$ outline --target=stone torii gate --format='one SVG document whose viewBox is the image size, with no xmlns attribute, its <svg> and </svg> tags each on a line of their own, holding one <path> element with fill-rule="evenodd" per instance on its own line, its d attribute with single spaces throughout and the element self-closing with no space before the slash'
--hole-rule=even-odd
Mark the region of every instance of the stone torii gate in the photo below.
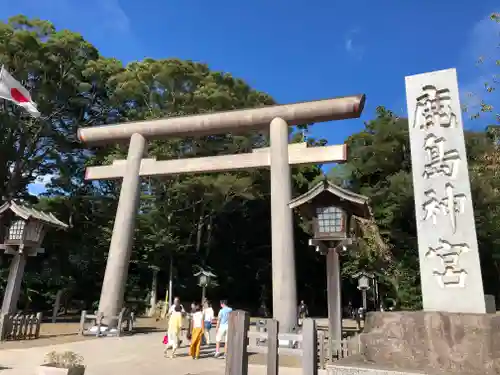
<svg viewBox="0 0 500 375">
<path fill-rule="evenodd" d="M 363 94 L 308 102 L 198 115 L 84 128 L 78 130 L 78 140 L 94 145 L 126 141 L 130 142 L 126 160 L 115 161 L 112 165 L 86 168 L 86 180 L 123 178 L 110 246 L 99 306 L 99 311 L 106 316 L 116 316 L 122 307 L 124 296 L 139 196 L 140 176 L 149 176 L 188 173 L 224 171 L 264 167 L 271 167 L 271 201 L 273 314 L 280 323 L 280 331 L 291 331 L 296 325 L 296 313 L 297 303 L 292 211 L 288 205 L 291 200 L 291 178 L 290 165 L 346 161 L 346 145 L 339 145 L 307 148 L 306 144 L 289 145 L 288 126 L 360 117 L 366 100 Z M 270 148 L 256 149 L 252 153 L 176 160 L 160 161 L 153 159 L 143 159 L 146 148 L 146 140 L 171 137 L 205 135 L 244 131 L 270 131 Z"/>
</svg>

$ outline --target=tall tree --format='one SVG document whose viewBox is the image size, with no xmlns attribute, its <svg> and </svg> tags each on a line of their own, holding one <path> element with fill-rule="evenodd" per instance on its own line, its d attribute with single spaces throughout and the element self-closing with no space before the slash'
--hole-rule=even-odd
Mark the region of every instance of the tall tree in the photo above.
<svg viewBox="0 0 500 375">
<path fill-rule="evenodd" d="M 26 197 L 27 186 L 37 178 L 59 175 L 62 169 L 70 167 L 70 163 L 82 156 L 75 138 L 76 127 L 88 124 L 103 122 L 101 111 L 102 103 L 100 81 L 89 82 L 85 74 L 90 62 L 97 60 L 99 56 L 97 50 L 80 35 L 66 30 L 56 31 L 51 22 L 34 19 L 29 19 L 24 16 L 17 16 L 9 19 L 8 23 L 0 23 L 0 61 L 23 85 L 29 89 L 42 115 L 40 119 L 32 119 L 21 109 L 4 100 L 0 100 L 0 130 L 3 136 L 0 141 L 0 195 L 4 200 L 19 197 Z"/>
</svg>

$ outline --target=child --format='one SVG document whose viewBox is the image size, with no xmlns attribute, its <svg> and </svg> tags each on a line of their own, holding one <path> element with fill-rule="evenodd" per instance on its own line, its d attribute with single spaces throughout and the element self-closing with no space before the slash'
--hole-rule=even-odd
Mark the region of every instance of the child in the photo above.
<svg viewBox="0 0 500 375">
<path fill-rule="evenodd" d="M 192 325 L 191 344 L 189 350 L 189 355 L 194 359 L 198 359 L 200 354 L 200 348 L 204 330 L 204 316 L 202 311 L 200 311 L 200 307 L 197 303 L 194 307 L 194 312 L 192 316 Z"/>
<path fill-rule="evenodd" d="M 182 324 L 182 308 L 180 305 L 174 306 L 173 312 L 171 311 L 168 324 L 168 329 L 167 333 L 168 341 L 164 351 L 165 356 L 167 356 L 168 350 L 171 346 L 172 350 L 171 358 L 175 358 L 175 353 L 179 345 L 179 341 Z"/>
</svg>

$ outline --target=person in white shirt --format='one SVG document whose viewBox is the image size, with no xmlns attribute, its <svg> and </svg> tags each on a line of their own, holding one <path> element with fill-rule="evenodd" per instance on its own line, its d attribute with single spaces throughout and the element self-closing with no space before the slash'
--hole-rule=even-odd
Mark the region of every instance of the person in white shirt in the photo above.
<svg viewBox="0 0 500 375">
<path fill-rule="evenodd" d="M 176 306 L 180 306 L 181 308 L 182 314 L 185 314 L 185 311 L 180 301 L 179 297 L 175 297 L 172 305 L 169 309 L 168 314 L 172 314 L 175 310 L 176 312 Z"/>
<path fill-rule="evenodd" d="M 210 302 L 205 300 L 205 304 L 203 312 L 204 314 L 204 329 L 205 327 L 204 333 L 205 341 L 207 345 L 210 345 L 210 333 L 212 326 L 212 322 L 214 318 L 214 311 Z"/>
<path fill-rule="evenodd" d="M 183 306 L 180 302 L 180 298 L 179 297 L 175 297 L 173 301 L 172 307 L 171 305 L 166 316 L 168 318 L 170 318 L 173 313 L 179 310 L 177 309 L 180 308 L 183 321 L 186 316 L 186 312 Z M 186 336 L 188 336 L 187 338 L 189 341 L 190 337 L 190 331 L 188 331 Z M 182 328 L 183 324 L 181 324 L 181 332 L 186 330 L 184 329 L 186 328 Z M 179 346 L 182 342 L 183 341 L 179 339 Z"/>
<path fill-rule="evenodd" d="M 194 359 L 199 359 L 201 343 L 203 335 L 204 327 L 204 320 L 203 313 L 200 308 L 199 304 L 195 304 L 194 308 L 194 312 L 192 314 L 192 325 L 191 344 L 189 350 L 189 355 Z"/>
</svg>

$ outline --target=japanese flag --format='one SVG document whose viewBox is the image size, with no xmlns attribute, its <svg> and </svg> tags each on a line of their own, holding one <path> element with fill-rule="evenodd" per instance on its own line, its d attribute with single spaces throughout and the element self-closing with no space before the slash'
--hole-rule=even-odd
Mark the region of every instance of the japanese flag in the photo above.
<svg viewBox="0 0 500 375">
<path fill-rule="evenodd" d="M 11 101 L 24 108 L 34 117 L 36 118 L 40 116 L 40 114 L 35 103 L 31 99 L 31 97 L 27 89 L 20 84 L 17 80 L 12 77 L 6 69 L 2 66 L 0 73 L 0 98 L 2 98 Z"/>
</svg>

